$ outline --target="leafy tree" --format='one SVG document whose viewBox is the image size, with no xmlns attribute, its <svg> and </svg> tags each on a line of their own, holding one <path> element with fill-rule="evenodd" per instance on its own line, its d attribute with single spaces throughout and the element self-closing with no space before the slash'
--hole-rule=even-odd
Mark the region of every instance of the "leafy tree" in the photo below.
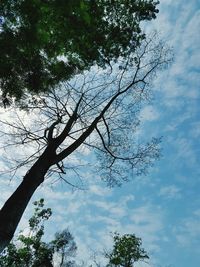
<svg viewBox="0 0 200 267">
<path fill-rule="evenodd" d="M 44 200 L 40 199 L 39 201 L 34 202 L 35 207 L 35 211 L 33 215 L 29 221 L 29 234 L 27 235 L 22 234 L 18 235 L 16 242 L 11 242 L 8 246 L 0 256 L 0 266 L 3 267 L 53 267 L 54 265 L 53 257 L 56 253 L 59 267 L 70 266 L 73 264 L 69 259 L 74 256 L 77 248 L 72 235 L 68 230 L 56 233 L 55 239 L 48 243 L 43 242 L 42 238 L 44 234 L 44 225 L 45 221 L 49 219 L 52 213 L 50 208 L 44 208 Z"/>
<path fill-rule="evenodd" d="M 10 0 L 1 0 L 0 12 L 0 86 L 2 93 L 5 107 L 9 103 L 8 96 L 19 98 L 27 91 L 38 93 L 43 91 L 47 91 L 61 82 L 68 79 L 76 73 L 87 69 L 96 64 L 103 67 L 110 63 L 111 60 L 116 59 L 120 56 L 127 56 L 130 49 L 136 48 L 144 37 L 144 35 L 141 31 L 140 26 L 141 21 L 154 19 L 156 17 L 158 1 L 148 0 L 119 0 L 115 1 L 101 0 L 47 0 L 20 0 L 16 1 Z"/>
<path fill-rule="evenodd" d="M 106 253 L 106 258 L 108 258 L 109 262 L 108 266 L 115 266 L 120 267 L 118 266 L 125 267 L 133 267 L 135 262 L 137 262 L 145 259 L 149 259 L 149 257 L 146 252 L 143 248 L 141 248 L 142 243 L 141 239 L 137 237 L 133 234 L 127 234 L 120 236 L 120 234 L 119 233 L 115 233 L 113 237 L 114 242 L 113 249 L 110 253 Z"/>
</svg>

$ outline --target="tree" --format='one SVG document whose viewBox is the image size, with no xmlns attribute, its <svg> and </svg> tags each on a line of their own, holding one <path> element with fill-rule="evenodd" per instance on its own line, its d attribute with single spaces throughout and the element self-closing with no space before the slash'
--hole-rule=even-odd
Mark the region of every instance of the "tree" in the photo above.
<svg viewBox="0 0 200 267">
<path fill-rule="evenodd" d="M 54 267 L 53 261 L 54 263 L 53 257 L 56 253 L 58 259 L 57 260 L 57 264 L 59 264 L 59 267 L 70 266 L 72 265 L 70 258 L 75 256 L 76 250 L 77 248 L 72 235 L 68 230 L 64 230 L 55 234 L 55 239 L 48 243 L 43 242 L 42 238 L 44 234 L 44 225 L 45 221 L 49 219 L 52 213 L 50 208 L 44 208 L 44 199 L 40 199 L 39 201 L 34 202 L 35 210 L 33 216 L 29 220 L 29 235 L 19 234 L 16 241 L 9 244 L 5 251 L 0 255 L 0 266 L 3 267 Z"/>
<path fill-rule="evenodd" d="M 17 110 L 13 114 L 13 123 L 3 121 L 15 131 L 10 135 L 15 138 L 14 145 L 22 146 L 22 151 L 26 151 L 26 147 L 34 152 L 19 163 L 18 167 L 28 164 L 32 165 L 25 175 L 21 184 L 6 202 L 0 212 L 0 246 L 2 251 L 10 241 L 29 201 L 35 191 L 48 175 L 55 171 L 65 182 L 70 183 L 65 174 L 70 174 L 69 170 L 76 171 L 75 166 L 71 164 L 70 157 L 80 152 L 80 149 L 86 148 L 97 152 L 97 157 L 101 163 L 98 171 L 111 187 L 127 179 L 127 173 L 138 175 L 145 173 L 147 169 L 159 156 L 159 139 L 154 138 L 146 143 L 142 143 L 137 140 L 135 134 L 139 124 L 138 113 L 142 105 L 148 98 L 152 78 L 156 75 L 157 70 L 167 65 L 170 61 L 171 57 L 162 42 L 155 43 L 155 34 L 149 38 L 144 39 L 141 45 L 129 53 L 128 58 L 119 58 L 117 62 L 113 62 L 110 68 L 103 70 L 96 67 L 90 72 L 85 72 L 62 84 L 60 90 L 53 89 L 46 95 L 38 99 L 33 99 L 27 102 L 27 95 L 25 108 L 32 110 L 31 125 L 26 125 L 26 120 L 18 118 L 17 123 Z"/>
<path fill-rule="evenodd" d="M 109 261 L 108 266 L 115 266 L 120 267 L 118 266 L 125 267 L 133 267 L 135 262 L 137 262 L 145 259 L 149 259 L 149 258 L 146 252 L 142 247 L 141 249 L 142 242 L 140 238 L 138 238 L 133 234 L 127 234 L 120 236 L 120 234 L 119 233 L 115 233 L 113 237 L 114 245 L 113 244 L 113 249 L 110 253 L 106 253 L 106 257 Z"/>
<path fill-rule="evenodd" d="M 8 103 L 8 97 L 12 97 L 21 98 L 26 91 L 37 93 L 47 91 L 61 82 L 68 79 L 76 73 L 88 69 L 95 64 L 104 67 L 110 64 L 111 60 L 116 59 L 120 56 L 126 56 L 129 52 L 130 48 L 137 47 L 140 42 L 145 37 L 140 28 L 140 21 L 155 19 L 157 11 L 156 7 L 159 1 L 147 0 L 120 0 L 115 1 L 99 0 L 70 0 L 66 1 L 62 0 L 51 0 L 47 1 L 39 0 L 20 0 L 16 1 L 8 0 L 2 0 L 0 8 L 0 87 L 2 92 L 4 104 Z"/>
</svg>

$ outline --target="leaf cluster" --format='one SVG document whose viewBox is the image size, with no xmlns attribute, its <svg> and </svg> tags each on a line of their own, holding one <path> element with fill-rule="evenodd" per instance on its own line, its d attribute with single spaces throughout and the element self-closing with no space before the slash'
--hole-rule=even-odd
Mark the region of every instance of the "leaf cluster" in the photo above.
<svg viewBox="0 0 200 267">
<path fill-rule="evenodd" d="M 116 59 L 120 56 L 126 56 L 130 48 L 132 49 L 138 46 L 144 35 L 141 31 L 140 22 L 144 20 L 150 20 L 156 17 L 158 1 L 148 0 L 143 1 L 139 0 L 119 0 L 115 1 L 99 0 L 95 1 L 91 0 L 50 0 L 46 1 L 38 0 L 2 0 L 0 10 L 0 88 L 4 97 L 13 96 L 19 99 L 27 91 L 35 93 L 46 91 L 79 72 L 89 68 L 95 64 L 103 67 L 112 60 Z"/>
</svg>

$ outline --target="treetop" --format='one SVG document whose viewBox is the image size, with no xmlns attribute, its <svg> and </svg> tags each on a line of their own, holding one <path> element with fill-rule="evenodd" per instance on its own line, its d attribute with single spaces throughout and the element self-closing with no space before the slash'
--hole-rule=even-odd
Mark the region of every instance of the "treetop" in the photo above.
<svg viewBox="0 0 200 267">
<path fill-rule="evenodd" d="M 9 96 L 19 98 L 27 91 L 35 93 L 46 91 L 79 72 L 89 68 L 95 64 L 104 67 L 112 60 L 116 59 L 120 56 L 126 56 L 127 52 L 137 46 L 144 37 L 140 27 L 140 22 L 144 20 L 150 20 L 156 17 L 158 1 L 148 0 L 109 0 L 71 0 L 67 1 L 61 0 L 20 0 L 16 1 L 8 0 L 2 0 L 0 9 L 0 85 L 3 97 Z"/>
</svg>

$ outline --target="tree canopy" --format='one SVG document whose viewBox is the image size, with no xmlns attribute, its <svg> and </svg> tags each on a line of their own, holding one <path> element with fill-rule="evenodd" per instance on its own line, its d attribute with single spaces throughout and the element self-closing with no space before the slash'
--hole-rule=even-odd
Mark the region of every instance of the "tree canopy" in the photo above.
<svg viewBox="0 0 200 267">
<path fill-rule="evenodd" d="M 137 46 L 144 37 L 140 27 L 140 22 L 146 20 L 150 20 L 156 17 L 158 1 L 148 0 L 95 0 L 47 0 L 20 0 L 16 1 L 10 0 L 2 0 L 0 8 L 0 87 L 3 97 L 12 96 L 19 98 L 27 91 L 37 93 L 48 90 L 62 81 L 68 79 L 76 73 L 89 68 L 95 64 L 103 67 L 112 60 L 116 59 L 120 56 L 126 56 L 130 50 Z"/>
<path fill-rule="evenodd" d="M 119 233 L 115 233 L 113 237 L 114 242 L 113 249 L 111 252 L 106 254 L 106 258 L 108 258 L 109 262 L 108 266 L 133 267 L 135 262 L 137 262 L 149 258 L 145 250 L 141 247 L 142 243 L 141 239 L 137 237 L 133 234 L 127 234 L 120 236 L 120 234 Z"/>
</svg>

